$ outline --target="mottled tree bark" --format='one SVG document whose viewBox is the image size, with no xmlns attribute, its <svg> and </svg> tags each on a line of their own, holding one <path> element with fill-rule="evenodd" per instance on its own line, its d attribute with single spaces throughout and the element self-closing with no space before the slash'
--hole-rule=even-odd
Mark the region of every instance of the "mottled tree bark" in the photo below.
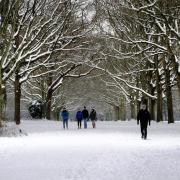
<svg viewBox="0 0 180 180">
<path fill-rule="evenodd" d="M 52 75 L 50 72 L 48 79 L 48 83 L 47 83 L 49 88 L 47 93 L 46 100 L 46 119 L 50 120 L 51 118 L 51 110 L 52 100 L 53 92 L 51 87 L 50 87 L 53 81 Z"/>
<path fill-rule="evenodd" d="M 46 103 L 46 117 L 49 121 L 51 118 L 51 111 L 52 97 L 53 93 L 50 89 L 50 91 L 48 91 Z"/>
<path fill-rule="evenodd" d="M 157 94 L 156 109 L 157 107 L 156 111 L 157 115 L 156 116 L 156 121 L 158 122 L 163 121 L 163 117 L 162 102 L 162 90 L 161 79 L 161 75 L 159 73 L 159 68 L 158 70 L 159 66 L 159 62 L 158 55 L 155 55 L 155 56 L 154 60 L 155 58 L 156 73 L 156 88 Z"/>
<path fill-rule="evenodd" d="M 124 98 L 123 100 L 122 98 L 121 103 L 119 107 L 120 115 L 120 119 L 122 120 L 126 120 L 126 106 Z"/>
<path fill-rule="evenodd" d="M 1 77 L 0 79 L 0 127 L 2 127 L 3 117 L 3 103 L 4 105 L 3 99 L 3 95 L 2 88 Z"/>
<path fill-rule="evenodd" d="M 149 108 L 152 121 L 153 120 L 155 120 L 155 104 L 156 104 L 154 99 L 150 99 L 150 103 Z"/>
<path fill-rule="evenodd" d="M 131 101 L 130 103 L 131 113 L 131 119 L 136 119 L 135 106 L 134 102 Z"/>
<path fill-rule="evenodd" d="M 165 71 L 165 78 L 166 94 L 167 102 L 168 118 L 168 123 L 174 123 L 174 118 L 173 107 L 172 92 L 170 78 L 170 71 L 171 70 L 167 69 Z"/>
<path fill-rule="evenodd" d="M 120 107 L 118 106 L 114 106 L 115 115 L 115 119 L 116 121 L 120 119 Z"/>
<path fill-rule="evenodd" d="M 18 74 L 18 72 L 16 72 L 15 79 L 15 91 L 14 89 L 15 93 L 14 91 L 15 97 L 15 109 L 14 116 L 14 120 L 18 126 L 20 124 L 20 120 L 21 112 L 20 114 L 21 105 L 21 101 L 20 103 L 21 99 L 21 87 L 20 78 Z"/>
</svg>

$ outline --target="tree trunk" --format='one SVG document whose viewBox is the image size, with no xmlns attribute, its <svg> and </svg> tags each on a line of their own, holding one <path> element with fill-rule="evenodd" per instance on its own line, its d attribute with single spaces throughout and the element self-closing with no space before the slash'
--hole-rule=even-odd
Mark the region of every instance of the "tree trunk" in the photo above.
<svg viewBox="0 0 180 180">
<path fill-rule="evenodd" d="M 154 99 L 150 99 L 150 111 L 151 119 L 154 120 L 155 120 L 155 100 Z"/>
<path fill-rule="evenodd" d="M 50 90 L 49 90 L 47 95 L 46 106 L 46 117 L 49 121 L 51 118 L 51 112 L 52 98 L 53 92 Z"/>
<path fill-rule="evenodd" d="M 3 114 L 3 98 L 2 87 L 3 89 L 2 84 L 2 70 L 1 61 L 0 64 L 0 127 L 2 127 L 3 116 L 2 118 Z"/>
<path fill-rule="evenodd" d="M 156 117 L 156 121 L 158 122 L 163 121 L 163 115 L 162 100 L 162 92 L 161 79 L 161 75 L 159 73 L 159 60 L 158 55 L 155 55 L 154 60 L 155 60 L 156 72 L 156 87 L 157 95 L 157 99 L 156 104 L 157 102 L 156 106 L 157 104 L 156 108 L 157 107 L 156 113 L 157 113 Z"/>
<path fill-rule="evenodd" d="M 136 95 L 135 93 L 136 99 L 136 117 L 140 109 L 140 104 L 141 104 L 139 95 L 139 91 L 136 91 Z M 136 81 L 137 79 L 136 86 L 137 87 L 139 87 L 139 81 L 137 77 Z"/>
<path fill-rule="evenodd" d="M 149 98 L 149 108 L 152 121 L 153 120 L 155 120 L 155 99 L 151 98 Z M 154 93 L 155 89 L 152 85 L 149 85 L 149 91 L 151 95 L 155 95 L 155 91 Z"/>
<path fill-rule="evenodd" d="M 180 95 L 180 75 L 179 68 L 179 64 L 176 59 L 175 55 L 174 55 L 172 50 L 170 46 L 168 46 L 168 49 L 171 54 L 171 58 L 174 72 L 176 74 L 177 78 L 177 84 L 179 92 Z"/>
<path fill-rule="evenodd" d="M 136 103 L 137 108 L 136 110 L 137 114 L 136 112 L 137 115 L 140 109 L 141 103 L 138 99 Z"/>
<path fill-rule="evenodd" d="M 45 102 L 46 106 L 46 119 L 50 120 L 51 118 L 51 109 L 52 101 L 53 91 L 51 87 L 53 80 L 52 75 L 50 72 L 47 83 L 49 88 L 47 93 L 46 100 L 46 104 Z"/>
<path fill-rule="evenodd" d="M 157 115 L 156 120 L 158 122 L 163 121 L 163 117 L 162 102 L 162 89 L 159 84 L 157 87 L 157 113 L 156 111 Z"/>
<path fill-rule="evenodd" d="M 172 92 L 171 88 L 170 75 L 170 70 L 167 68 L 165 71 L 165 78 L 166 94 L 167 101 L 168 117 L 168 123 L 174 123 L 174 118 L 173 107 Z"/>
<path fill-rule="evenodd" d="M 148 71 L 147 74 L 146 78 L 147 78 L 146 84 L 147 82 L 148 91 L 150 94 L 154 96 L 155 94 L 155 88 L 152 83 L 154 79 L 153 75 L 153 71 Z M 155 110 L 154 112 L 155 108 L 155 99 L 151 98 L 148 98 L 150 115 L 151 115 L 151 119 L 154 120 L 155 118 Z M 147 69 L 149 68 L 153 68 L 153 69 L 155 68 L 155 64 L 153 64 L 149 62 L 147 62 Z"/>
<path fill-rule="evenodd" d="M 177 84 L 179 92 L 179 96 L 180 94 L 180 73 L 178 73 L 177 76 Z"/>
<path fill-rule="evenodd" d="M 123 98 L 119 107 L 120 116 L 119 119 L 124 120 L 126 120 L 126 110 L 125 101 Z"/>
<path fill-rule="evenodd" d="M 20 123 L 20 116 L 21 102 L 20 103 L 21 99 L 21 84 L 19 80 L 20 80 L 20 78 L 18 74 L 18 72 L 16 72 L 15 79 L 15 109 L 14 116 L 14 120 L 18 126 Z"/>
<path fill-rule="evenodd" d="M 135 112 L 135 105 L 131 100 L 130 104 L 131 112 L 131 119 L 136 119 Z"/>
<path fill-rule="evenodd" d="M 2 83 L 0 82 L 0 127 L 2 127 L 2 123 L 3 123 L 3 104 L 5 103 L 3 102 L 3 92 L 2 91 L 4 91 L 2 90 Z M 0 80 L 1 81 L 1 80 Z"/>
<path fill-rule="evenodd" d="M 2 80 L 1 63 L 0 64 L 0 127 L 2 127 L 3 123 L 3 122 L 5 119 L 5 111 L 6 97 L 6 90 L 5 85 Z"/>
<path fill-rule="evenodd" d="M 120 107 L 118 106 L 114 106 L 115 115 L 115 119 L 116 121 L 120 119 Z"/>
</svg>

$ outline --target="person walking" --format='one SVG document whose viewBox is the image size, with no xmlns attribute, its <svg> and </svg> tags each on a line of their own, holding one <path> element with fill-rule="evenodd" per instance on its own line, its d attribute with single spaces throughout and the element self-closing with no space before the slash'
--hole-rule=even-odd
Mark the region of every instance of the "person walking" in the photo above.
<svg viewBox="0 0 180 180">
<path fill-rule="evenodd" d="M 83 117 L 83 115 L 81 111 L 80 110 L 79 108 L 76 114 L 76 118 L 78 123 L 78 129 L 81 129 L 81 124 Z"/>
<path fill-rule="evenodd" d="M 96 128 L 96 123 L 95 122 L 97 118 L 95 109 L 93 107 L 92 110 L 91 110 L 89 118 L 91 119 L 92 123 L 92 127 L 95 128 Z"/>
<path fill-rule="evenodd" d="M 69 113 L 65 107 L 64 107 L 61 113 L 61 115 L 63 122 L 63 126 L 64 130 L 66 126 L 66 129 L 68 129 L 68 125 Z"/>
<path fill-rule="evenodd" d="M 142 106 L 139 112 L 138 111 L 137 119 L 137 123 L 139 126 L 139 120 L 140 122 L 141 134 L 141 138 L 143 139 L 147 139 L 147 130 L 148 122 L 150 127 L 150 114 L 148 110 L 147 111 L 147 107 L 146 104 L 142 104 Z"/>
<path fill-rule="evenodd" d="M 89 117 L 89 113 L 87 109 L 86 110 L 86 106 L 84 106 L 84 108 L 82 112 L 83 115 L 84 125 L 85 130 L 87 127 L 87 122 Z"/>
</svg>

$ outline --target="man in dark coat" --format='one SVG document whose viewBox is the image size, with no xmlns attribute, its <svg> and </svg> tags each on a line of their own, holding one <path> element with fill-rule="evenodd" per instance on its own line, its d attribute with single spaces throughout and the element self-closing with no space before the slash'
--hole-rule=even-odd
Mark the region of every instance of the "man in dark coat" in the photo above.
<svg viewBox="0 0 180 180">
<path fill-rule="evenodd" d="M 94 108 L 91 109 L 93 110 L 91 110 L 89 118 L 91 119 L 93 128 L 97 127 L 96 126 L 95 122 L 97 119 L 96 112 Z"/>
<path fill-rule="evenodd" d="M 84 128 L 87 128 L 87 121 L 89 117 L 89 113 L 85 106 L 84 107 L 84 108 L 82 112 L 83 116 L 84 124 Z"/>
<path fill-rule="evenodd" d="M 147 130 L 148 122 L 150 127 L 150 114 L 148 110 L 147 111 L 147 107 L 144 103 L 142 106 L 142 109 L 138 112 L 137 119 L 137 123 L 138 125 L 140 120 L 141 134 L 142 136 L 141 137 L 145 139 L 147 138 Z"/>
</svg>

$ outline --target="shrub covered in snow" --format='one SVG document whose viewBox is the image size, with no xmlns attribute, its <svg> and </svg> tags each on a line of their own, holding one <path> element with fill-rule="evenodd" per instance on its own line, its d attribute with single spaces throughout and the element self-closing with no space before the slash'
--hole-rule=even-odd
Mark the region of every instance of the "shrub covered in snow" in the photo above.
<svg viewBox="0 0 180 180">
<path fill-rule="evenodd" d="M 33 100 L 29 105 L 28 109 L 30 114 L 32 117 L 33 118 L 40 118 L 41 119 L 42 118 L 42 114 L 43 104 L 40 100 Z"/>
</svg>

